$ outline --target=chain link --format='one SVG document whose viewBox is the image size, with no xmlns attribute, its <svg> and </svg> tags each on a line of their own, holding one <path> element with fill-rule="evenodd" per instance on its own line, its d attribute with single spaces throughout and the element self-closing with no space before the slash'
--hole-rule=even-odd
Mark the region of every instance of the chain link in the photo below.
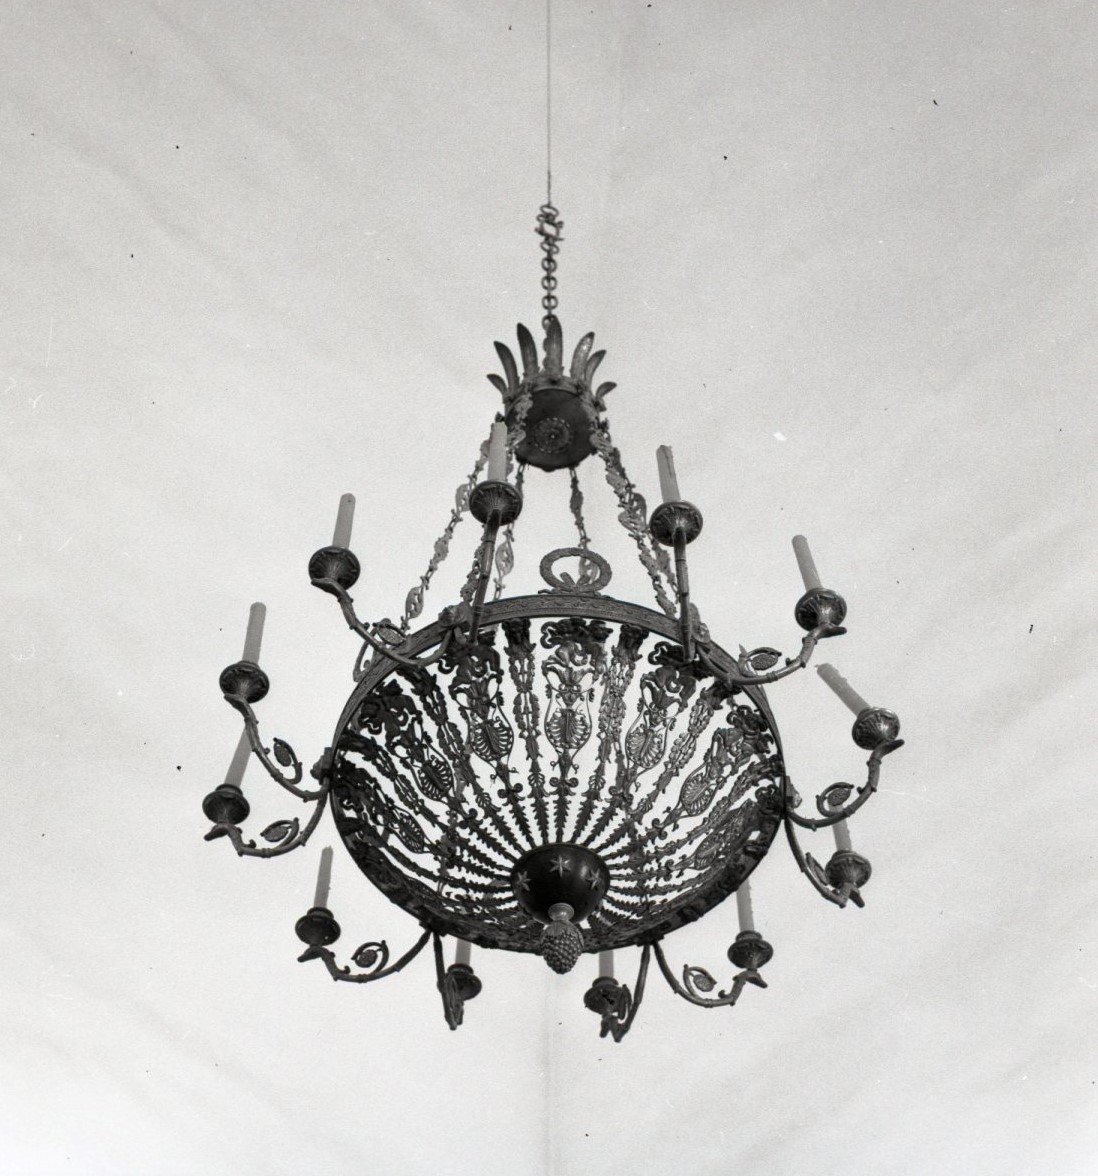
<svg viewBox="0 0 1098 1176">
<path fill-rule="evenodd" d="M 558 284 L 556 276 L 557 264 L 556 256 L 559 251 L 559 244 L 563 239 L 561 232 L 565 223 L 559 219 L 559 211 L 552 203 L 548 202 L 539 207 L 536 232 L 542 237 L 541 248 L 544 254 L 541 264 L 543 272 L 541 283 L 543 289 L 542 306 L 545 313 L 541 324 L 547 332 L 550 320 L 554 317 L 558 302 L 555 292 Z"/>
</svg>

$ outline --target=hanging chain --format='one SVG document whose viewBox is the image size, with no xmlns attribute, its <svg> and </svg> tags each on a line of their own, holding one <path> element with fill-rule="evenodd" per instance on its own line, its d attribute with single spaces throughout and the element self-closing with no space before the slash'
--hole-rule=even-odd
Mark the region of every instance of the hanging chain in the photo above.
<svg viewBox="0 0 1098 1176">
<path fill-rule="evenodd" d="M 560 235 L 565 223 L 559 219 L 559 211 L 550 201 L 539 207 L 536 232 L 542 237 L 541 246 L 543 254 L 541 265 L 543 272 L 541 283 L 543 289 L 542 306 L 545 313 L 542 320 L 543 329 L 548 330 L 550 320 L 554 317 L 558 302 L 555 292 L 558 284 L 556 276 L 557 264 L 556 256 L 559 251 L 559 244 L 564 238 Z"/>
<path fill-rule="evenodd" d="M 514 534 L 514 522 L 506 525 L 495 555 L 496 578 L 494 582 L 494 594 L 493 599 L 497 600 L 501 597 L 506 577 L 513 570 L 514 560 L 513 538 Z M 523 488 L 526 463 L 519 462 L 514 479 L 514 485 L 521 495 Z M 508 457 L 508 466 L 511 467 L 511 456 L 509 452 Z"/>
<path fill-rule="evenodd" d="M 400 624 L 401 632 L 407 632 L 410 622 L 422 613 L 425 594 L 435 573 L 448 554 L 452 537 L 457 526 L 468 509 L 469 498 L 487 461 L 488 443 L 487 438 L 481 446 L 478 458 L 469 476 L 455 491 L 455 503 L 448 522 L 442 534 L 435 542 L 432 557 L 424 574 L 417 585 L 410 590 L 406 597 L 405 611 Z"/>
<path fill-rule="evenodd" d="M 570 507 L 576 527 L 579 541 L 578 546 L 585 553 L 590 550 L 590 541 L 583 515 L 584 498 L 579 482 L 576 469 L 573 465 L 570 469 L 571 493 L 570 498 Z M 581 556 L 579 568 L 581 582 L 590 581 L 593 577 L 593 569 L 590 561 Z"/>
<path fill-rule="evenodd" d="M 645 500 L 626 474 L 617 448 L 613 446 L 606 423 L 598 421 L 593 406 L 589 409 L 592 427 L 590 437 L 592 444 L 604 462 L 607 481 L 615 493 L 622 509 L 618 519 L 636 543 L 640 560 L 652 583 L 657 601 L 664 612 L 672 619 L 677 619 L 678 615 L 675 605 L 664 589 L 663 583 L 665 579 L 674 594 L 676 589 L 668 557 L 662 547 L 653 542 L 647 523 L 647 508 Z"/>
</svg>

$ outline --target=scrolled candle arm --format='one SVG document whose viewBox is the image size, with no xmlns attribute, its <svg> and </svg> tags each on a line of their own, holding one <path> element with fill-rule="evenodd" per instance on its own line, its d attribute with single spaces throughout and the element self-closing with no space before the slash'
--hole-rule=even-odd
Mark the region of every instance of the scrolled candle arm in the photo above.
<svg viewBox="0 0 1098 1176">
<path fill-rule="evenodd" d="M 904 745 L 903 739 L 892 739 L 874 748 L 867 761 L 867 782 L 857 790 L 854 799 L 845 804 L 847 798 L 856 790 L 847 782 L 835 782 L 816 796 L 816 808 L 822 815 L 818 818 L 805 817 L 795 812 L 791 800 L 797 796 L 790 785 L 786 793 L 786 818 L 804 829 L 816 830 L 833 826 L 854 815 L 878 788 L 881 759 Z"/>
<path fill-rule="evenodd" d="M 598 977 L 584 996 L 584 1006 L 600 1016 L 600 1037 L 610 1036 L 615 1042 L 620 1042 L 629 1031 L 635 1019 L 643 998 L 650 959 L 651 947 L 646 944 L 642 950 L 637 977 L 632 991 L 611 977 Z"/>
<path fill-rule="evenodd" d="M 436 984 L 442 998 L 444 1016 L 451 1030 L 456 1030 L 463 1022 L 465 1004 L 481 993 L 482 984 L 469 964 L 456 962 L 447 968 L 444 963 L 441 937 L 435 932 L 433 938 L 436 969 Z"/>
<path fill-rule="evenodd" d="M 406 667 L 415 668 L 429 666 L 445 657 L 454 638 L 454 628 L 448 629 L 434 653 L 426 657 L 411 658 L 399 653 L 399 644 L 387 642 L 382 635 L 383 632 L 398 631 L 382 624 L 366 626 L 357 615 L 352 598 L 341 583 L 331 578 L 315 578 L 311 580 L 313 586 L 336 597 L 349 628 L 358 635 L 371 650 Z M 360 654 L 359 665 L 363 659 Z"/>
<path fill-rule="evenodd" d="M 315 829 L 324 810 L 330 788 L 326 784 L 313 795 L 314 806 L 309 819 L 303 827 L 297 817 L 275 822 L 265 828 L 260 835 L 265 839 L 276 844 L 261 847 L 254 841 L 245 839 L 243 832 L 237 823 L 226 820 L 216 821 L 205 836 L 205 840 L 213 840 L 223 836 L 228 838 L 239 856 L 269 858 L 283 855 L 307 843 Z M 243 812 L 247 812 L 246 801 Z"/>
<path fill-rule="evenodd" d="M 762 988 L 768 987 L 758 970 L 773 957 L 773 948 L 757 931 L 741 931 L 728 952 L 730 961 L 741 969 L 733 978 L 731 988 L 719 991 L 715 998 L 703 995 L 716 987 L 716 981 L 708 971 L 696 966 L 684 965 L 681 983 L 674 975 L 658 942 L 653 945 L 658 965 L 668 984 L 676 994 L 695 1006 L 709 1008 L 730 1007 L 736 1004 L 743 989 L 749 983 Z"/>
<path fill-rule="evenodd" d="M 363 943 L 353 954 L 352 961 L 361 971 L 353 971 L 349 965 L 340 965 L 328 945 L 339 936 L 339 928 L 329 911 L 319 908 L 315 908 L 298 921 L 297 933 L 308 945 L 297 961 L 302 962 L 318 959 L 323 961 L 333 980 L 363 984 L 384 978 L 400 971 L 421 952 L 433 933 L 427 928 L 413 946 L 393 964 L 389 964 L 389 949 L 385 941 Z M 317 942 L 310 942 L 306 936 L 311 936 Z"/>
</svg>

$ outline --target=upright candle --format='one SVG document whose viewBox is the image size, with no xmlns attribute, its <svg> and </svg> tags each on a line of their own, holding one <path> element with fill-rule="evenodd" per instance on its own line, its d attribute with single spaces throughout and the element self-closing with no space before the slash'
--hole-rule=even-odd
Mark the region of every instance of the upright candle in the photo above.
<svg viewBox="0 0 1098 1176">
<path fill-rule="evenodd" d="M 469 966 L 471 955 L 471 945 L 469 941 L 462 939 L 456 941 L 455 957 L 454 964 Z"/>
<path fill-rule="evenodd" d="M 846 820 L 842 820 L 832 826 L 837 850 L 843 852 L 851 852 L 852 846 L 848 826 Z"/>
<path fill-rule="evenodd" d="M 242 658 L 244 662 L 258 663 L 265 620 L 265 605 L 261 602 L 256 602 L 251 605 L 245 643 Z"/>
<path fill-rule="evenodd" d="M 313 906 L 321 908 L 327 908 L 330 888 L 333 851 L 331 847 L 325 847 L 321 853 Z"/>
<path fill-rule="evenodd" d="M 225 783 L 240 788 L 245 770 L 251 754 L 251 747 L 246 728 L 242 730 L 240 738 L 229 767 Z"/>
<path fill-rule="evenodd" d="M 736 892 L 737 906 L 740 927 L 741 931 L 755 931 L 749 880 L 745 879 L 740 885 Z"/>
<path fill-rule="evenodd" d="M 599 978 L 614 978 L 614 951 L 599 951 L 599 957 L 598 974 Z"/>
<path fill-rule="evenodd" d="M 350 544 L 355 505 L 355 498 L 353 494 L 345 493 L 340 500 L 332 542 L 332 547 L 349 548 Z"/>
<path fill-rule="evenodd" d="M 858 714 L 864 710 L 869 709 L 869 704 L 853 689 L 842 675 L 832 666 L 826 663 L 820 665 L 817 669 L 818 674 L 853 713 Z"/>
<path fill-rule="evenodd" d="M 657 451 L 657 462 L 662 498 L 664 502 L 676 502 L 681 500 L 674 463 L 673 453 L 670 446 L 658 446 Z"/>
<path fill-rule="evenodd" d="M 491 427 L 489 446 L 487 480 L 492 481 L 504 481 L 506 477 L 506 458 L 507 426 L 505 422 L 497 421 Z"/>
<path fill-rule="evenodd" d="M 793 536 L 792 543 L 806 592 L 821 587 L 821 581 L 808 545 L 807 539 L 802 535 Z"/>
</svg>

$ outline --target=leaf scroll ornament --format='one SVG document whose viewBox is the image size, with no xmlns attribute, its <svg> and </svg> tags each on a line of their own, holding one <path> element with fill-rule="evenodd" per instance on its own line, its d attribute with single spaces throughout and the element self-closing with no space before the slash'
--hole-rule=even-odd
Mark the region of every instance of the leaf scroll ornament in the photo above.
<svg viewBox="0 0 1098 1176">
<path fill-rule="evenodd" d="M 716 986 L 716 981 L 708 971 L 701 967 L 688 965 L 683 968 L 683 982 L 688 991 L 695 995 L 704 994 L 713 991 Z"/>
<path fill-rule="evenodd" d="M 741 663 L 745 670 L 754 673 L 762 673 L 772 668 L 779 660 L 781 656 L 780 651 L 767 647 L 759 647 L 741 656 Z"/>
<path fill-rule="evenodd" d="M 292 750 L 288 744 L 281 739 L 277 737 L 273 739 L 273 750 L 275 758 L 280 765 L 285 767 L 290 765 L 294 762 L 294 758 Z"/>
<path fill-rule="evenodd" d="M 296 837 L 299 831 L 299 822 L 297 818 L 275 822 L 262 831 L 261 836 L 270 843 L 285 843 Z"/>
<path fill-rule="evenodd" d="M 355 966 L 367 971 L 382 971 L 387 964 L 389 956 L 389 950 L 385 941 L 379 942 L 369 942 L 362 945 L 353 953 L 352 960 Z"/>
</svg>

